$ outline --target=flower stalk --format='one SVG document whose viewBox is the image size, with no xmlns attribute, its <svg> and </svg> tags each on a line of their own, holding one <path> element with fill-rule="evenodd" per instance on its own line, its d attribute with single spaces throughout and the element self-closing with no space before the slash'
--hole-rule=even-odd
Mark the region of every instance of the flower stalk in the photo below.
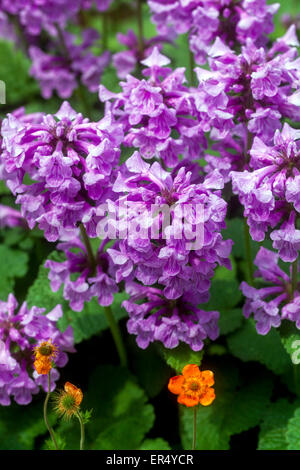
<svg viewBox="0 0 300 470">
<path fill-rule="evenodd" d="M 192 450 L 195 450 L 196 446 L 197 428 L 197 411 L 198 407 L 196 405 L 193 410 L 193 441 Z"/>
<path fill-rule="evenodd" d="M 50 395 L 51 385 L 51 375 L 50 377 L 51 369 L 48 373 L 48 392 L 47 392 L 45 400 L 43 409 L 44 419 L 45 423 L 50 435 L 56 450 L 59 450 L 58 447 L 56 439 L 53 431 L 49 423 L 47 415 L 47 408 Z"/>
<path fill-rule="evenodd" d="M 85 431 L 84 424 L 82 417 L 80 413 L 80 411 L 79 410 L 76 414 L 77 417 L 79 421 L 80 425 L 81 436 L 80 441 L 80 450 L 84 450 Z"/>
</svg>

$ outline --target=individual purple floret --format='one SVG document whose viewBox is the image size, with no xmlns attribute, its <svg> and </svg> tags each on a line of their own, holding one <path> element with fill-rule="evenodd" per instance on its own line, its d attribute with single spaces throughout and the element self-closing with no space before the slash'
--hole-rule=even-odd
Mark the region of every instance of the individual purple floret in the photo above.
<svg viewBox="0 0 300 470">
<path fill-rule="evenodd" d="M 120 147 L 123 137 L 122 126 L 115 123 L 109 112 L 100 122 L 90 122 L 80 114 L 74 111 L 65 101 L 55 115 L 42 115 L 35 121 L 22 120 L 10 114 L 2 123 L 3 151 L 1 157 L 1 175 L 17 198 L 16 202 L 21 204 L 21 212 L 32 229 L 37 222 L 40 229 L 44 231 L 48 241 L 56 241 L 68 232 L 73 233 L 79 223 L 83 224 L 90 237 L 96 237 L 96 226 L 101 217 L 97 215 L 97 206 L 108 198 L 113 198 L 112 187 L 116 167 L 119 163 Z M 31 182 L 24 180 L 25 176 L 30 178 Z"/>
<path fill-rule="evenodd" d="M 273 31 L 273 16 L 279 8 L 279 4 L 266 5 L 266 0 L 172 0 L 147 0 L 153 15 L 153 20 L 160 34 L 165 34 L 171 29 L 178 34 L 189 32 L 190 49 L 194 54 L 195 59 L 198 64 L 202 64 L 206 62 L 208 49 L 217 37 L 226 44 L 233 49 L 245 43 L 248 37 L 259 46 L 266 43 L 266 35 Z"/>
<path fill-rule="evenodd" d="M 246 282 L 242 282 L 241 288 L 247 299 L 243 311 L 247 319 L 253 312 L 257 331 L 260 335 L 265 335 L 270 331 L 271 327 L 279 327 L 283 318 L 296 323 L 297 328 L 300 328 L 300 311 L 299 309 L 300 295 L 299 283 L 293 286 L 292 278 L 285 273 L 278 265 L 279 255 L 271 251 L 261 247 L 254 261 L 258 269 L 255 273 L 255 278 L 261 278 L 267 283 L 272 285 L 269 287 L 263 287 L 259 289 L 249 286 Z"/>
<path fill-rule="evenodd" d="M 123 126 L 125 134 L 124 145 L 131 147 L 138 148 L 143 158 L 148 159 L 156 158 L 162 160 L 166 167 L 173 168 L 179 163 L 179 154 L 188 159 L 196 159 L 200 158 L 206 145 L 206 140 L 204 136 L 204 130 L 199 124 L 198 120 L 192 118 L 196 116 L 196 111 L 190 101 L 190 92 L 183 84 L 185 80 L 185 68 L 178 68 L 173 71 L 167 66 L 171 61 L 160 53 L 156 46 L 150 56 L 141 63 L 147 67 L 143 72 L 144 76 L 149 78 L 140 80 L 128 74 L 125 82 L 121 82 L 122 92 L 113 94 L 100 85 L 100 101 L 112 101 L 111 111 L 116 118 Z"/>
<path fill-rule="evenodd" d="M 77 238 L 69 242 L 57 244 L 57 249 L 64 252 L 66 260 L 62 262 L 51 260 L 46 260 L 45 267 L 51 269 L 48 276 L 51 284 L 51 290 L 56 293 L 63 284 L 63 297 L 69 301 L 71 309 L 75 311 L 81 311 L 84 306 L 84 302 L 88 302 L 96 295 L 100 306 L 108 306 L 113 303 L 114 293 L 118 292 L 118 288 L 114 278 L 114 272 L 111 259 L 103 250 L 106 241 L 101 244 L 94 260 L 90 260 L 84 244 Z"/>
<path fill-rule="evenodd" d="M 32 65 L 30 71 L 31 75 L 40 83 L 43 97 L 47 99 L 51 97 L 54 90 L 63 99 L 69 98 L 80 83 L 86 87 L 90 92 L 97 92 L 103 71 L 110 61 L 110 55 L 108 51 L 98 56 L 94 55 L 90 49 L 100 37 L 96 30 L 90 29 L 83 30 L 83 39 L 80 45 L 76 43 L 76 36 L 72 35 L 65 31 L 61 33 L 55 44 L 58 53 L 46 53 L 36 46 L 29 47 L 29 54 L 32 61 Z M 63 40 L 63 44 L 59 43 Z"/>
<path fill-rule="evenodd" d="M 188 294 L 182 296 L 175 301 L 171 301 L 163 296 L 162 291 L 155 287 L 148 287 L 132 282 L 127 284 L 127 291 L 130 295 L 130 299 L 123 302 L 123 306 L 129 314 L 129 319 L 127 325 L 129 333 L 137 335 L 136 341 L 139 347 L 143 349 L 147 348 L 149 344 L 155 341 L 159 341 L 163 343 L 166 348 L 172 349 L 178 346 L 180 342 L 186 343 L 195 351 L 202 350 L 206 337 L 215 340 L 219 333 L 217 322 L 219 317 L 219 313 L 215 311 L 204 311 L 198 308 L 198 301 L 197 294 L 191 290 Z"/>
<path fill-rule="evenodd" d="M 23 227 L 27 227 L 27 224 L 21 213 L 17 210 L 5 205 L 1 204 L 0 205 L 0 228 L 7 227 L 13 228 L 18 226 Z"/>
<path fill-rule="evenodd" d="M 266 232 L 280 224 L 280 228 L 272 231 L 270 236 L 273 241 L 273 247 L 279 250 L 279 255 L 284 262 L 293 262 L 297 257 L 300 246 L 300 230 L 296 229 L 295 220 L 300 211 L 300 199 L 299 195 L 300 175 L 300 131 L 292 128 L 286 123 L 283 127 L 282 132 L 275 131 L 274 146 L 267 146 L 260 138 L 255 137 L 252 148 L 250 152 L 251 156 L 250 165 L 254 171 L 235 172 L 231 173 L 234 193 L 239 195 L 240 201 L 244 207 L 244 214 L 248 221 L 252 238 L 257 241 L 263 241 Z"/>
<path fill-rule="evenodd" d="M 41 385 L 47 392 L 47 378 L 38 374 L 33 367 L 34 358 L 33 351 L 34 346 L 43 340 L 48 341 L 50 337 L 52 341 L 57 347 L 59 352 L 55 360 L 55 365 L 60 368 L 65 366 L 68 360 L 67 352 L 75 352 L 74 345 L 73 332 L 70 325 L 63 333 L 57 328 L 57 321 L 62 315 L 61 305 L 57 305 L 52 311 L 44 316 L 45 309 L 36 307 L 28 308 L 25 301 L 17 311 L 18 304 L 13 294 L 9 294 L 7 302 L 0 301 L 0 405 L 5 406 L 10 405 L 12 396 L 19 405 L 25 405 L 31 402 L 33 394 L 37 394 Z M 60 375 L 56 368 L 51 370 L 51 390 L 55 389 L 55 383 Z"/>
</svg>

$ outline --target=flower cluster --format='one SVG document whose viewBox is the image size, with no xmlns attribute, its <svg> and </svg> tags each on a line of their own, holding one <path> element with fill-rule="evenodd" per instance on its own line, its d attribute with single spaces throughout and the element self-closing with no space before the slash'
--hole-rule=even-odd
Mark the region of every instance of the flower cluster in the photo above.
<svg viewBox="0 0 300 470">
<path fill-rule="evenodd" d="M 223 181 L 218 171 L 214 172 L 201 183 L 191 183 L 192 173 L 187 171 L 183 166 L 171 173 L 164 171 L 157 161 L 150 165 L 144 161 L 136 151 L 126 162 L 125 167 L 119 174 L 113 188 L 121 196 L 113 203 L 116 210 L 120 233 L 126 226 L 127 232 L 113 247 L 107 250 L 116 268 L 115 276 L 118 283 L 125 280 L 128 291 L 134 296 L 123 305 L 130 313 L 129 329 L 137 335 L 139 344 L 145 347 L 155 339 L 159 339 L 168 347 L 175 347 L 181 339 L 197 350 L 203 346 L 202 340 L 207 336 L 217 337 L 216 312 L 204 312 L 199 310 L 197 306 L 200 302 L 208 302 L 210 282 L 217 264 L 230 268 L 229 256 L 232 244 L 231 240 L 224 241 L 220 232 L 225 226 L 226 203 L 214 189 L 222 189 Z M 132 293 L 132 281 L 137 281 L 144 286 L 159 286 L 158 290 L 134 288 Z M 139 301 L 143 298 L 148 299 L 146 304 L 134 306 L 135 300 Z M 152 294 L 157 297 L 154 311 L 151 302 Z M 190 305 L 185 309 L 185 305 L 188 298 Z M 160 212 L 165 207 L 166 215 Z M 161 317 L 164 312 L 167 318 Z M 194 323 L 196 328 L 190 328 Z"/>
<path fill-rule="evenodd" d="M 300 231 L 296 227 L 296 222 L 300 212 L 300 198 L 299 194 L 300 174 L 300 131 L 292 128 L 286 123 L 283 128 L 282 132 L 275 131 L 274 146 L 267 146 L 260 138 L 255 137 L 251 151 L 251 158 L 250 165 L 253 171 L 232 172 L 233 191 L 238 194 L 241 202 L 244 207 L 244 214 L 248 221 L 252 238 L 257 241 L 262 241 L 265 237 L 265 233 L 271 228 L 280 226 L 271 232 L 270 236 L 273 241 L 273 247 L 278 250 L 280 258 L 286 262 L 293 262 L 297 258 L 300 247 Z"/>
<path fill-rule="evenodd" d="M 126 82 L 120 82 L 123 92 L 117 93 L 112 93 L 105 89 L 103 85 L 100 86 L 100 100 L 105 102 L 112 100 L 111 112 L 123 126 L 125 135 L 124 144 L 130 147 L 138 148 L 143 158 L 148 159 L 156 158 L 164 162 L 165 167 L 172 168 L 179 163 L 179 155 L 189 159 L 196 159 L 200 158 L 206 145 L 206 141 L 203 130 L 200 126 L 198 120 L 194 119 L 196 112 L 190 101 L 190 93 L 188 88 L 183 85 L 185 81 L 184 68 L 173 70 L 165 66 L 171 62 L 168 58 L 159 53 L 159 48 L 155 47 L 150 56 L 140 62 L 147 67 L 143 72 L 144 76 L 150 78 L 140 80 L 130 75 L 126 76 Z"/>
<path fill-rule="evenodd" d="M 199 126 L 206 131 L 210 131 L 211 140 L 218 141 L 212 145 L 212 149 L 218 151 L 221 157 L 210 155 L 205 156 L 208 163 L 206 170 L 210 171 L 217 167 L 228 182 L 230 170 L 242 171 L 248 163 L 248 152 L 254 137 L 259 137 L 265 144 L 270 144 L 276 130 L 281 128 L 281 118 L 289 118 L 296 121 L 300 118 L 298 102 L 299 84 L 300 77 L 297 56 L 298 39 L 293 25 L 284 36 L 276 41 L 270 50 L 257 47 L 251 39 L 247 39 L 239 54 L 230 49 L 218 37 L 210 49 L 209 54 L 210 71 L 203 68 L 195 68 L 200 85 L 192 93 L 198 114 Z"/>
<path fill-rule="evenodd" d="M 82 0 L 14 0 L 13 2 L 9 0 L 1 0 L 0 5 L 0 9 L 5 13 L 16 16 L 20 24 L 30 35 L 35 36 L 40 35 L 43 29 L 47 30 L 51 34 L 55 34 L 55 29 L 57 24 L 64 27 L 69 19 L 74 17 L 81 8 Z"/>
<path fill-rule="evenodd" d="M 36 46 L 29 47 L 29 53 L 32 63 L 30 73 L 40 84 L 42 91 L 42 96 L 47 99 L 50 98 L 55 90 L 60 97 L 64 99 L 71 96 L 80 83 L 86 87 L 90 92 L 97 92 L 103 71 L 110 61 L 110 55 L 108 51 L 98 56 L 94 55 L 90 49 L 100 37 L 97 31 L 92 29 L 85 29 L 82 34 L 82 40 L 81 44 L 77 44 L 75 35 L 63 32 L 55 39 L 53 39 L 50 49 L 50 53 L 45 52 Z M 51 49 L 57 50 L 57 53 L 51 51 Z"/>
<path fill-rule="evenodd" d="M 62 262 L 55 261 L 50 259 L 46 261 L 45 267 L 51 269 L 48 276 L 51 284 L 51 288 L 53 292 L 57 292 L 63 283 L 63 294 L 65 299 L 69 301 L 72 310 L 77 311 L 82 311 L 85 301 L 88 302 L 96 295 L 101 306 L 108 306 L 112 304 L 113 300 L 113 294 L 119 291 L 114 278 L 114 271 L 111 259 L 102 249 L 105 245 L 105 241 L 101 244 L 95 257 L 90 258 L 85 246 L 80 240 L 75 238 L 72 241 L 58 244 L 57 249 L 64 252 L 66 260 Z"/>
<path fill-rule="evenodd" d="M 219 312 L 215 311 L 205 311 L 198 308 L 199 295 L 191 290 L 178 298 L 173 300 L 169 299 L 163 295 L 162 290 L 156 287 L 149 287 L 133 282 L 127 283 L 127 291 L 130 295 L 130 299 L 123 302 L 123 306 L 127 311 L 129 315 L 129 320 L 127 324 L 129 333 L 136 335 L 138 346 L 143 349 L 147 348 L 150 343 L 157 341 L 163 343 L 166 348 L 172 349 L 178 346 L 181 342 L 188 344 L 192 350 L 197 351 L 201 350 L 204 345 L 204 340 L 208 338 L 215 340 L 218 336 L 219 332 L 218 325 Z"/>
<path fill-rule="evenodd" d="M 56 367 L 64 367 L 68 360 L 66 352 L 74 352 L 72 328 L 69 326 L 63 334 L 57 327 L 57 321 L 62 315 L 61 305 L 57 305 L 52 311 L 44 316 L 45 309 L 36 307 L 28 308 L 24 302 L 17 312 L 18 304 L 14 296 L 10 293 L 7 302 L 0 301 L 0 404 L 7 407 L 11 401 L 11 396 L 19 404 L 25 405 L 31 402 L 33 394 L 38 393 L 41 385 L 46 392 L 48 383 L 47 377 L 38 373 L 34 368 L 33 348 L 41 342 L 47 345 L 50 337 L 58 348 L 55 360 Z M 51 389 L 55 389 L 55 383 L 60 376 L 56 368 L 51 370 Z M 41 358 L 36 356 L 36 360 Z"/>
<path fill-rule="evenodd" d="M 215 39 L 219 38 L 233 49 L 245 43 L 247 38 L 251 38 L 256 44 L 261 45 L 266 42 L 266 35 L 273 31 L 273 15 L 279 9 L 279 4 L 266 5 L 266 0 L 169 0 L 148 0 L 149 6 L 153 14 L 153 20 L 157 26 L 158 30 L 161 34 L 166 34 L 170 27 L 179 34 L 189 32 L 190 49 L 194 54 L 196 62 L 200 64 L 205 63 L 207 58 L 206 54 L 210 46 Z"/>
<path fill-rule="evenodd" d="M 257 331 L 260 335 L 266 335 L 269 331 L 271 327 L 279 327 L 282 320 L 288 320 L 296 323 L 297 328 L 300 328 L 300 286 L 298 281 L 293 285 L 292 274 L 288 275 L 278 266 L 279 256 L 278 254 L 261 247 L 254 262 L 258 268 L 254 276 L 261 279 L 267 284 L 273 284 L 270 286 L 257 289 L 250 286 L 245 282 L 240 285 L 244 295 L 247 299 L 243 311 L 244 315 L 248 318 L 253 312 Z"/>
<path fill-rule="evenodd" d="M 96 236 L 95 228 L 100 217 L 97 216 L 97 206 L 103 201 L 112 196 L 111 186 L 114 179 L 115 166 L 119 163 L 120 146 L 123 136 L 122 127 L 114 122 L 109 112 L 100 122 L 90 122 L 72 109 L 65 101 L 58 112 L 54 115 L 41 114 L 28 121 L 9 115 L 2 123 L 3 151 L 1 156 L 2 176 L 14 194 L 18 195 L 16 202 L 21 204 L 22 213 L 31 228 L 37 223 L 44 232 L 48 241 L 56 241 L 67 233 L 73 233 L 81 221 L 91 238 Z M 25 183 L 25 175 L 31 183 Z"/>
</svg>

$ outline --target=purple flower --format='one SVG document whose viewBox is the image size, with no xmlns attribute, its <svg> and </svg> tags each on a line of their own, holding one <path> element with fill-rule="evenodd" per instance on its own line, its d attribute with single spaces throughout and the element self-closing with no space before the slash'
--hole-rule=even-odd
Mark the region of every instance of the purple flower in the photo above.
<svg viewBox="0 0 300 470">
<path fill-rule="evenodd" d="M 118 122 L 122 123 L 125 135 L 124 144 L 128 146 L 138 148 L 143 158 L 148 159 L 156 158 L 162 160 L 166 166 L 174 167 L 178 164 L 180 155 L 187 159 L 200 158 L 206 145 L 206 140 L 204 136 L 204 130 L 194 118 L 197 114 L 188 89 L 183 85 L 185 81 L 184 68 L 179 68 L 174 71 L 167 67 L 169 59 L 161 54 L 156 46 L 150 55 L 141 63 L 147 67 L 143 72 L 144 76 L 149 78 L 140 80 L 130 75 L 126 76 L 126 82 L 121 82 L 122 92 L 115 94 L 108 91 L 101 84 L 99 97 L 101 101 L 112 101 L 111 111 Z"/>
<path fill-rule="evenodd" d="M 95 227 L 101 218 L 97 213 L 98 206 L 109 197 L 114 197 L 111 189 L 115 176 L 115 168 L 119 162 L 120 144 L 123 138 L 122 127 L 114 122 L 109 112 L 100 122 L 90 122 L 72 109 L 66 101 L 55 115 L 40 115 L 36 118 L 28 121 L 9 115 L 2 123 L 3 151 L 1 158 L 2 177 L 13 192 L 18 195 L 16 202 L 21 204 L 21 211 L 31 229 L 37 223 L 44 232 L 48 241 L 55 241 L 69 233 L 75 235 L 78 223 L 82 222 L 91 237 L 96 237 Z M 31 178 L 32 184 L 24 184 L 25 174 Z"/>
<path fill-rule="evenodd" d="M 103 250 L 105 245 L 105 241 L 101 243 L 95 258 L 95 265 L 92 264 L 84 245 L 79 239 L 74 239 L 68 242 L 58 244 L 57 249 L 64 252 L 66 260 L 62 262 L 51 260 L 46 260 L 45 267 L 51 269 L 48 276 L 51 283 L 51 290 L 56 293 L 63 284 L 63 295 L 65 299 L 69 301 L 72 310 L 77 311 L 81 311 L 84 306 L 84 302 L 89 302 L 95 295 L 98 299 L 100 306 L 108 306 L 112 304 L 114 293 L 118 292 L 118 288 L 115 280 L 115 269 L 109 256 Z"/>
<path fill-rule="evenodd" d="M 203 303 L 207 301 L 211 278 L 218 263 L 230 268 L 229 256 L 232 244 L 231 240 L 224 241 L 220 232 L 225 226 L 226 202 L 212 189 L 222 189 L 224 180 L 217 171 L 195 184 L 191 183 L 192 172 L 186 172 L 183 165 L 171 173 L 165 172 L 157 162 L 150 165 L 142 160 L 137 151 L 126 162 L 126 167 L 118 176 L 113 188 L 120 196 L 113 205 L 116 211 L 117 232 L 115 238 L 120 238 L 113 247 L 107 250 L 116 268 L 116 282 L 136 280 L 147 286 L 160 285 L 166 298 L 170 300 L 179 299 L 183 294 L 193 291 L 197 292 Z"/>
<path fill-rule="evenodd" d="M 9 294 L 7 302 L 0 301 L 0 404 L 4 406 L 10 405 L 12 396 L 19 405 L 25 405 L 31 402 L 33 394 L 39 393 L 39 385 L 42 385 L 45 391 L 47 390 L 47 380 L 42 380 L 40 375 L 33 368 L 34 357 L 33 352 L 33 346 L 41 341 L 51 339 L 58 348 L 59 352 L 55 362 L 57 367 L 62 367 L 67 363 L 68 359 L 66 352 L 75 352 L 73 334 L 72 328 L 69 326 L 63 334 L 57 327 L 57 321 L 62 315 L 61 305 L 56 306 L 52 311 L 44 316 L 45 309 L 36 307 L 28 308 L 25 301 L 16 313 L 18 304 L 13 294 Z M 59 373 L 56 369 L 51 372 L 52 389 L 55 389 L 55 382 L 59 377 Z"/>
<path fill-rule="evenodd" d="M 155 341 L 159 341 L 163 343 L 166 348 L 172 349 L 178 346 L 181 342 L 187 343 L 194 351 L 198 351 L 202 349 L 206 338 L 215 339 L 218 335 L 218 330 L 217 321 L 219 316 L 219 312 L 207 312 L 202 310 L 197 307 L 198 298 L 192 291 L 188 294 L 181 297 L 175 301 L 171 301 L 165 298 L 161 290 L 154 287 L 147 287 L 134 283 L 128 283 L 127 290 L 131 297 L 122 304 L 129 314 L 129 319 L 127 324 L 129 333 L 135 334 L 137 343 L 142 349 L 147 348 L 149 344 Z"/>
<path fill-rule="evenodd" d="M 76 37 L 66 32 L 61 33 L 64 43 L 63 49 L 59 41 L 52 44 L 58 50 L 58 54 L 43 52 L 38 46 L 31 46 L 29 49 L 29 54 L 32 61 L 32 66 L 30 72 L 33 77 L 39 81 L 42 91 L 43 97 L 47 99 L 51 97 L 54 90 L 63 99 L 69 98 L 78 86 L 80 82 L 92 92 L 97 92 L 103 71 L 110 61 L 110 55 L 108 51 L 97 57 L 89 50 L 99 38 L 97 31 L 92 29 L 83 30 L 83 39 L 80 45 L 75 43 Z"/>
<path fill-rule="evenodd" d="M 300 240 L 299 236 L 300 232 L 295 226 L 295 218 L 300 209 L 299 200 L 299 183 L 300 179 L 299 152 L 299 142 L 300 134 L 298 130 L 293 129 L 286 123 L 280 133 L 277 129 L 274 138 L 274 145 L 269 148 L 259 137 L 255 137 L 252 148 L 250 152 L 251 156 L 250 165 L 254 171 L 235 172 L 231 173 L 234 193 L 238 194 L 241 202 L 244 207 L 244 214 L 248 219 L 251 235 L 255 241 L 262 241 L 267 230 L 281 224 L 279 229 L 273 230 L 270 236 L 273 241 L 273 247 L 279 250 L 279 254 L 283 261 L 290 262 L 296 260 Z"/>
<path fill-rule="evenodd" d="M 241 288 L 247 299 L 243 311 L 244 315 L 248 318 L 252 312 L 256 323 L 256 328 L 258 333 L 264 335 L 268 333 L 272 327 L 279 327 L 282 319 L 287 319 L 291 321 L 297 321 L 297 317 L 295 309 L 297 304 L 297 299 L 299 295 L 299 284 L 297 284 L 296 290 L 291 298 L 292 287 L 292 283 L 291 279 L 283 270 L 278 267 L 279 255 L 266 249 L 261 247 L 254 262 L 258 267 L 254 277 L 261 278 L 267 283 L 273 285 L 269 287 L 263 287 L 259 289 L 249 286 L 246 282 L 242 282 Z"/>
</svg>

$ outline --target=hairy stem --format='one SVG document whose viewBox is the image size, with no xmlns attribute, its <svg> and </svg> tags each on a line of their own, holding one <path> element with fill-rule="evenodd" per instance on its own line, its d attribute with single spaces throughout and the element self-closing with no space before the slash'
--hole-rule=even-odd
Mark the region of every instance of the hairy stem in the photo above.
<svg viewBox="0 0 300 470">
<path fill-rule="evenodd" d="M 92 272 L 92 276 L 96 274 L 96 268 L 97 264 L 96 261 L 92 248 L 89 237 L 88 236 L 85 228 L 83 224 L 81 222 L 80 225 L 80 230 L 83 241 L 87 251 L 88 261 Z"/>
<path fill-rule="evenodd" d="M 251 239 L 247 222 L 247 221 L 244 217 L 244 232 L 245 246 L 246 258 L 248 273 L 248 283 L 253 286 L 254 281 L 254 277 L 253 273 L 254 273 L 252 256 L 251 245 Z"/>
<path fill-rule="evenodd" d="M 118 323 L 116 321 L 113 315 L 113 313 L 110 307 L 105 307 L 104 309 L 107 321 L 113 337 L 120 360 L 120 362 L 121 366 L 126 367 L 127 367 L 127 356 Z"/>
<path fill-rule="evenodd" d="M 44 419 L 45 423 L 50 435 L 53 442 L 56 450 L 58 450 L 58 446 L 56 441 L 54 433 L 48 421 L 47 412 L 47 408 L 50 395 L 51 383 L 51 379 L 50 372 L 52 371 L 49 371 L 48 374 L 48 392 L 47 392 L 45 400 L 43 409 Z"/>
<path fill-rule="evenodd" d="M 108 29 L 109 31 L 108 24 L 108 15 L 105 13 L 107 12 L 102 12 L 102 33 L 101 37 L 102 43 L 102 50 L 104 51 L 108 49 Z"/>
<path fill-rule="evenodd" d="M 195 450 L 196 446 L 196 441 L 197 423 L 197 408 L 198 407 L 194 406 L 193 413 L 193 441 L 192 450 Z"/>
<path fill-rule="evenodd" d="M 292 264 L 292 280 L 291 285 L 292 289 L 291 294 L 292 300 L 294 297 L 294 295 L 297 289 L 298 281 L 298 257 Z"/>
<path fill-rule="evenodd" d="M 80 450 L 84 450 L 85 431 L 84 427 L 84 423 L 81 415 L 79 411 L 78 411 L 76 415 L 79 421 L 80 425 L 81 436 L 80 441 Z"/>
</svg>

